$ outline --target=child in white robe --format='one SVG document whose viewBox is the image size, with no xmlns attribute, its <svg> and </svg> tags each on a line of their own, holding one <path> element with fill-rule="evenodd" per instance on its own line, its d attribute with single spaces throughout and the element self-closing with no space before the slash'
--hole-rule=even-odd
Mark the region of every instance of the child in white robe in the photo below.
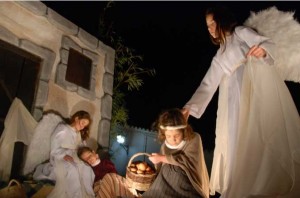
<svg viewBox="0 0 300 198">
<path fill-rule="evenodd" d="M 77 156 L 77 147 L 84 145 L 84 141 L 88 136 L 88 127 L 91 121 L 90 115 L 84 111 L 78 111 L 72 116 L 69 124 L 63 122 L 58 124 L 51 136 L 51 143 L 50 162 L 48 163 L 39 165 L 36 169 L 33 176 L 34 180 L 52 180 L 56 183 L 54 188 L 48 197 L 73 198 L 84 198 L 95 197 L 93 190 L 94 174 L 90 166 L 81 161 Z"/>
</svg>

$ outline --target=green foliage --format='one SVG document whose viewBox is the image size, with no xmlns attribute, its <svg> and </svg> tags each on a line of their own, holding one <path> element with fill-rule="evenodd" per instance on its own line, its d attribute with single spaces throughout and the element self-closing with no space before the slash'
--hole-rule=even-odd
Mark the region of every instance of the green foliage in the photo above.
<svg viewBox="0 0 300 198">
<path fill-rule="evenodd" d="M 143 85 L 143 76 L 155 76 L 155 69 L 143 68 L 143 56 L 136 54 L 135 50 L 126 46 L 122 38 L 114 31 L 113 24 L 112 16 L 110 11 L 112 11 L 116 2 L 109 1 L 101 14 L 99 24 L 99 39 L 108 45 L 115 49 L 115 64 L 114 77 L 112 110 L 111 127 L 111 139 L 115 139 L 116 135 L 113 129 L 117 124 L 125 126 L 127 125 L 127 123 L 129 112 L 127 108 L 126 109 L 125 97 L 128 92 L 134 91 L 138 91 Z"/>
</svg>

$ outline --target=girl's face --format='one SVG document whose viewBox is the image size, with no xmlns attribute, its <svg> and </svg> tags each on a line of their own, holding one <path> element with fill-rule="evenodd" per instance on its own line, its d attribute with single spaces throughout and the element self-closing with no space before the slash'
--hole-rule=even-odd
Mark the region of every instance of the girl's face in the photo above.
<svg viewBox="0 0 300 198">
<path fill-rule="evenodd" d="M 97 154 L 94 152 L 87 151 L 81 154 L 83 155 L 80 156 L 82 160 L 86 162 L 90 165 L 93 165 L 99 158 L 98 154 Z"/>
<path fill-rule="evenodd" d="M 89 125 L 89 120 L 87 119 L 81 119 L 75 118 L 75 121 L 74 126 L 77 131 L 80 131 Z"/>
<path fill-rule="evenodd" d="M 165 135 L 167 143 L 171 145 L 172 146 L 176 146 L 180 144 L 183 139 L 183 133 L 179 130 L 166 130 L 165 133 Z"/>
<path fill-rule="evenodd" d="M 214 21 L 213 16 L 212 14 L 208 14 L 206 17 L 206 22 L 208 30 L 210 34 L 213 38 L 217 38 L 216 26 L 217 26 L 216 22 Z"/>
</svg>

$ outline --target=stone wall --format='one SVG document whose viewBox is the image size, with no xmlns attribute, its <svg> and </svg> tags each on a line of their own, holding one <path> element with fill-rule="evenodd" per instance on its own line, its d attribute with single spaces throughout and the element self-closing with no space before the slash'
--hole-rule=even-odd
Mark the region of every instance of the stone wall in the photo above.
<svg viewBox="0 0 300 198">
<path fill-rule="evenodd" d="M 49 110 L 54 110 L 60 112 L 63 116 L 68 117 L 78 110 L 85 110 L 89 112 L 93 119 L 91 130 L 91 139 L 90 144 L 94 149 L 97 142 L 104 147 L 109 147 L 109 135 L 111 114 L 115 50 L 104 44 L 98 39 L 54 11 L 41 2 L 37 1 L 5 1 L 0 3 L 0 40 L 26 51 L 41 58 L 42 59 L 40 73 L 36 88 L 35 100 L 33 102 L 32 114 L 36 120 L 40 119 L 44 111 Z M 76 85 L 65 80 L 65 73 L 68 60 L 69 48 L 75 49 L 92 60 L 92 72 L 89 90 Z"/>
</svg>

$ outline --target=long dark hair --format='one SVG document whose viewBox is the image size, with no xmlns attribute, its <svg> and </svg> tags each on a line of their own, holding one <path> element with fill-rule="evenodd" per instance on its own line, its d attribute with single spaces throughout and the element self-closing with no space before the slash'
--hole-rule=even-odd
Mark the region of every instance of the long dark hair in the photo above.
<svg viewBox="0 0 300 198">
<path fill-rule="evenodd" d="M 210 15 L 212 15 L 214 20 L 216 24 L 216 32 L 218 36 L 217 38 L 213 38 L 210 34 L 210 37 L 213 43 L 217 45 L 224 44 L 226 43 L 226 33 L 228 33 L 232 34 L 234 30 L 237 25 L 237 22 L 235 17 L 231 11 L 227 8 L 223 6 L 215 6 L 217 7 L 208 8 L 206 11 L 206 12 L 205 16 Z"/>
</svg>

